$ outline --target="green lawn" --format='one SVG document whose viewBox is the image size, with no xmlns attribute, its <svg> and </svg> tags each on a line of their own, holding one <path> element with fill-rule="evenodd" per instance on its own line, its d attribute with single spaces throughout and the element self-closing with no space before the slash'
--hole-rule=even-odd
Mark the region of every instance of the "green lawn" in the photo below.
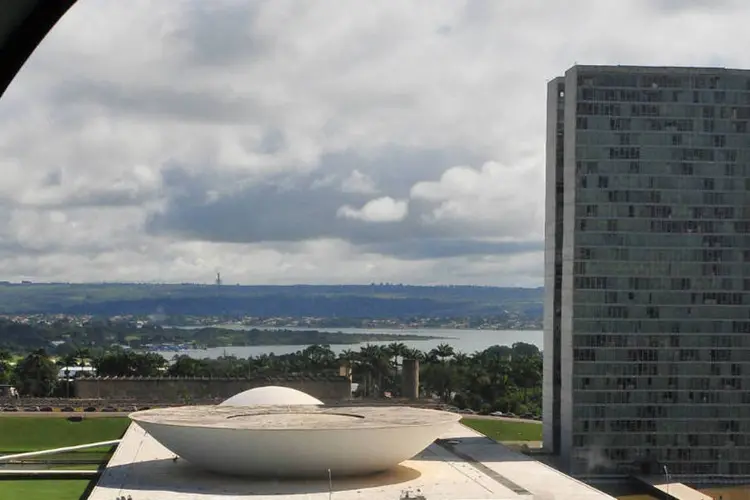
<svg viewBox="0 0 750 500">
<path fill-rule="evenodd" d="M 522 422 L 518 422 L 496 419 L 485 419 L 463 418 L 461 423 L 497 441 L 542 441 L 542 425 L 537 423 Z"/>
<path fill-rule="evenodd" d="M 0 500 L 79 500 L 86 491 L 89 484 L 89 480 L 62 480 L 57 479 L 53 480 L 0 480 Z"/>
<path fill-rule="evenodd" d="M 0 453 L 4 454 L 55 448 L 108 440 L 117 439 L 123 435 L 130 422 L 127 417 L 100 417 L 88 419 L 84 418 L 81 422 L 70 422 L 66 418 L 42 417 L 15 417 L 2 415 L 0 419 Z"/>
<path fill-rule="evenodd" d="M 80 422 L 71 422 L 63 417 L 16 417 L 0 415 L 0 454 L 16 453 L 117 439 L 123 435 L 130 422 L 128 418 L 118 417 L 101 417 L 86 419 Z M 0 500 L 80 500 L 91 483 L 87 480 L 71 479 L 66 480 L 54 479 L 0 480 Z M 68 458 L 76 460 L 95 460 L 102 463 L 108 460 L 113 447 L 104 447 L 49 456 L 57 459 Z M 96 465 L 76 465 L 56 466 L 52 468 L 77 469 L 96 469 Z"/>
</svg>

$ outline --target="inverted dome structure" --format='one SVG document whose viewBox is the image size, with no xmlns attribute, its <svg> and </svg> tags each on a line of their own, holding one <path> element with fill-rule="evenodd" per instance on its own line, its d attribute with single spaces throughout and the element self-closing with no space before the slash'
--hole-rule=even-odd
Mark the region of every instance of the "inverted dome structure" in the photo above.
<svg viewBox="0 0 750 500">
<path fill-rule="evenodd" d="M 273 405 L 277 406 L 294 405 L 323 405 L 323 402 L 301 391 L 287 387 L 275 386 L 265 386 L 251 389 L 232 396 L 220 404 L 220 406 L 266 406 Z"/>
<path fill-rule="evenodd" d="M 130 418 L 168 449 L 192 464 L 211 471 L 223 474 L 262 477 L 325 477 L 329 472 L 336 476 L 360 475 L 387 470 L 415 456 L 442 434 L 451 429 L 460 418 L 457 414 L 434 410 L 405 407 L 354 407 L 284 406 L 242 407 L 226 406 L 193 406 L 153 409 L 131 413 Z"/>
</svg>

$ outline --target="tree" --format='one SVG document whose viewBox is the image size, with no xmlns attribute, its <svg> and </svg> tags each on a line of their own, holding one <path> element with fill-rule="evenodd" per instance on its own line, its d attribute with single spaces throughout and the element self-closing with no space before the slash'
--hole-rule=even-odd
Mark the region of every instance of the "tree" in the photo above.
<svg viewBox="0 0 750 500">
<path fill-rule="evenodd" d="M 394 366 L 396 368 L 402 364 L 404 357 L 409 353 L 409 349 L 404 343 L 398 342 L 393 342 L 388 345 L 386 349 L 389 355 L 393 358 Z M 398 362 L 401 361 L 401 363 Z"/>
<path fill-rule="evenodd" d="M 515 342 L 511 347 L 512 352 L 513 356 L 531 357 L 538 356 L 541 354 L 539 349 L 536 345 L 528 343 L 522 342 Z"/>
<path fill-rule="evenodd" d="M 18 363 L 13 371 L 12 379 L 14 384 L 22 395 L 41 397 L 47 397 L 51 395 L 55 388 L 58 382 L 57 377 L 58 369 L 43 349 L 40 349 L 33 352 Z"/>
<path fill-rule="evenodd" d="M 142 354 L 127 350 L 119 350 L 105 354 L 98 358 L 94 359 L 92 364 L 99 376 L 119 377 L 128 376 L 158 376 L 168 363 L 161 355 L 154 353 L 148 353 Z"/>
<path fill-rule="evenodd" d="M 420 369 L 420 379 L 425 389 L 428 394 L 436 394 L 446 403 L 451 401 L 455 390 L 460 386 L 460 380 L 457 372 L 455 366 L 445 363 L 429 363 Z"/>
<path fill-rule="evenodd" d="M 12 358 L 9 352 L 4 350 L 0 350 L 0 384 L 5 384 L 9 383 L 11 379 L 12 367 L 10 363 Z"/>
<path fill-rule="evenodd" d="M 178 356 L 167 370 L 168 375 L 182 377 L 206 377 L 212 375 L 208 365 L 205 361 L 192 358 L 188 356 Z"/>
<path fill-rule="evenodd" d="M 447 358 L 452 357 L 455 353 L 453 347 L 445 343 L 440 343 L 435 349 L 431 350 L 428 356 L 429 358 L 438 359 L 443 363 Z"/>
</svg>

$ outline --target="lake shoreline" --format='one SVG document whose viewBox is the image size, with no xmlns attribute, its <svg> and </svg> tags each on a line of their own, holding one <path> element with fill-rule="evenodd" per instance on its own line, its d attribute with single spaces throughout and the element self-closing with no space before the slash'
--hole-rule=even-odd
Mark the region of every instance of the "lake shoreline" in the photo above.
<svg viewBox="0 0 750 500">
<path fill-rule="evenodd" d="M 539 330 L 486 330 L 452 329 L 386 329 L 338 328 L 324 329 L 320 328 L 316 331 L 356 336 L 368 331 L 376 335 L 393 335 L 385 340 L 371 340 L 362 342 L 350 341 L 343 343 L 329 343 L 330 348 L 337 354 L 347 350 L 354 350 L 370 345 L 379 345 L 386 346 L 394 341 L 405 344 L 408 348 L 428 352 L 441 344 L 448 344 L 457 352 L 468 354 L 484 350 L 494 345 L 511 345 L 517 342 L 527 342 L 543 349 L 543 332 Z M 225 355 L 243 358 L 274 354 L 275 355 L 291 354 L 305 349 L 316 342 L 302 343 L 295 345 L 268 345 L 213 347 L 205 349 L 186 349 L 163 351 L 152 351 L 163 355 L 168 354 L 175 356 L 184 355 L 198 359 L 220 357 Z M 297 331 L 310 331 L 306 328 L 298 328 Z M 279 328 L 266 328 L 273 331 Z M 407 335 L 415 340 L 406 339 Z M 240 329 L 236 326 L 229 329 Z"/>
</svg>

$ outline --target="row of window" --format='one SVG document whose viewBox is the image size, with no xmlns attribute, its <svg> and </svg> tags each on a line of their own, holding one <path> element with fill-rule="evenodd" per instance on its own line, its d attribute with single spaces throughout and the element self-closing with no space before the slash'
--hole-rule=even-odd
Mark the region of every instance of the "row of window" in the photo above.
<svg viewBox="0 0 750 500">
<path fill-rule="evenodd" d="M 598 348 L 573 348 L 574 361 L 593 362 L 597 361 L 622 362 L 682 362 L 689 361 L 695 364 L 693 375 L 700 376 L 717 375 L 727 375 L 738 376 L 742 373 L 738 365 L 733 364 L 723 368 L 719 363 L 734 361 L 750 362 L 750 348 L 746 348 L 743 353 L 742 348 L 730 349 L 708 349 L 680 348 L 676 347 L 657 349 L 610 348 L 604 347 Z M 649 364 L 639 365 L 639 369 L 648 370 Z M 652 366 L 655 375 L 658 367 Z M 663 367 L 663 372 L 667 367 Z"/>
<path fill-rule="evenodd" d="M 674 148 L 681 148 L 691 156 L 697 156 L 691 151 L 699 151 L 727 148 L 731 150 L 737 149 L 746 150 L 750 147 L 750 139 L 747 135 L 747 121 L 731 122 L 720 128 L 712 121 L 704 120 L 701 132 L 692 133 L 639 131 L 629 131 L 591 130 L 579 131 L 576 138 L 577 146 L 595 147 L 609 150 L 609 159 L 632 159 L 641 157 L 641 151 L 646 152 L 653 148 L 663 149 L 659 152 L 675 158 Z M 580 118 L 577 126 L 582 127 L 589 125 L 586 118 Z M 636 153 L 627 152 L 627 148 L 637 147 Z M 700 153 L 699 158 L 703 157 L 704 153 Z"/>
<path fill-rule="evenodd" d="M 646 291 L 688 290 L 696 293 L 714 291 L 729 292 L 750 290 L 750 281 L 746 278 L 729 277 L 746 274 L 746 263 L 726 264 L 704 264 L 697 266 L 688 262 L 684 264 L 667 262 L 643 261 L 626 262 L 618 261 L 587 261 L 591 266 L 587 267 L 589 276 L 574 276 L 573 285 L 576 290 L 606 290 L 627 292 Z M 627 301 L 633 300 L 628 294 Z M 716 280 L 715 276 L 725 276 Z M 599 265 L 598 270 L 593 264 Z M 647 277 L 657 275 L 662 277 Z M 669 275 L 676 274 L 675 278 Z"/>
<path fill-rule="evenodd" d="M 636 205 L 606 205 L 578 203 L 576 209 L 578 217 L 595 218 L 609 218 L 622 219 L 626 218 L 639 219 L 665 219 L 676 220 L 685 219 L 696 223 L 700 219 L 715 219 L 720 220 L 733 219 L 747 219 L 750 211 L 731 206 L 676 206 L 664 204 Z M 746 228 L 750 227 L 747 221 L 745 220 Z"/>
<path fill-rule="evenodd" d="M 574 235 L 576 247 L 599 247 L 604 246 L 608 247 L 637 249 L 638 248 L 663 249 L 683 248 L 688 249 L 711 248 L 750 248 L 750 235 L 742 234 L 710 235 L 704 235 L 693 233 L 662 233 L 658 234 L 642 233 L 621 233 L 581 232 Z"/>
<path fill-rule="evenodd" d="M 658 73 L 645 68 L 641 70 L 626 69 L 622 71 L 610 71 L 598 68 L 591 70 L 580 68 L 577 77 L 577 86 L 582 87 L 602 87 L 610 89 L 618 88 L 623 89 L 637 88 L 654 90 L 659 89 L 672 89 L 676 90 L 697 89 L 736 91 L 750 91 L 750 72 L 738 71 L 729 72 L 723 71 L 719 74 L 695 74 L 695 70 L 685 70 L 678 73 L 673 70 L 666 72 Z"/>
<path fill-rule="evenodd" d="M 594 131 L 604 134 L 608 131 L 621 132 L 648 132 L 648 140 L 657 140 L 661 144 L 670 144 L 662 140 L 660 136 L 666 136 L 674 134 L 690 134 L 688 140 L 702 140 L 703 134 L 710 134 L 719 133 L 732 135 L 737 134 L 745 134 L 750 128 L 747 120 L 735 120 L 728 117 L 724 117 L 720 115 L 720 119 L 710 118 L 629 118 L 606 116 L 577 116 L 576 121 L 576 130 L 585 131 L 587 135 Z M 673 142 L 674 146 L 682 143 L 682 138 L 677 142 Z"/>
<path fill-rule="evenodd" d="M 617 203 L 633 205 L 642 204 L 667 204 L 711 206 L 723 205 L 728 206 L 741 206 L 747 203 L 747 191 L 731 191 L 727 190 L 722 192 L 707 190 L 692 190 L 684 189 L 660 190 L 648 188 L 630 189 L 605 189 L 597 187 L 592 189 L 587 188 L 588 184 L 582 178 L 581 188 L 576 192 L 575 201 L 582 203 Z"/>
<path fill-rule="evenodd" d="M 577 217 L 576 222 L 578 231 L 636 233 L 663 233 L 686 234 L 750 234 L 750 220 L 741 220 L 728 221 L 722 220 L 689 220 L 634 218 L 613 218 Z"/>
<path fill-rule="evenodd" d="M 684 322 L 650 321 L 646 322 L 632 321 L 619 321 L 615 322 L 598 320 L 592 321 L 584 321 L 578 320 L 574 325 L 572 342 L 574 347 L 589 347 L 658 349 L 681 347 L 710 349 L 720 351 L 725 350 L 732 351 L 750 348 L 750 334 L 750 321 L 720 321 L 712 322 L 706 321 Z M 657 334 L 645 334 L 633 335 L 636 331 L 653 326 Z M 601 333 L 593 334 L 582 333 L 596 328 Z M 722 334 L 711 334 L 712 331 L 736 333 L 732 335 Z"/>
<path fill-rule="evenodd" d="M 573 421 L 579 420 L 583 421 L 594 420 L 603 422 L 623 420 L 642 421 L 644 426 L 643 432 L 657 432 L 657 428 L 662 432 L 688 433 L 703 432 L 726 432 L 730 430 L 745 433 L 750 433 L 750 418 L 746 417 L 739 418 L 730 416 L 729 408 L 734 404 L 741 405 L 741 391 L 725 391 L 719 393 L 722 401 L 708 402 L 699 404 L 693 403 L 665 403 L 660 406 L 664 408 L 665 413 L 663 417 L 658 417 L 654 409 L 652 414 L 643 408 L 659 408 L 654 406 L 649 407 L 630 404 L 608 405 L 610 406 L 596 405 L 573 404 Z M 710 404 L 719 405 L 723 409 L 720 417 L 699 417 L 692 414 L 694 408 Z"/>
<path fill-rule="evenodd" d="M 686 389 L 682 390 L 671 390 L 667 388 L 656 388 L 657 380 L 650 387 L 628 391 L 614 391 L 618 384 L 602 382 L 588 377 L 582 377 L 574 380 L 575 402 L 579 405 L 610 405 L 629 404 L 642 405 L 646 404 L 665 405 L 670 405 L 678 403 L 689 404 L 690 408 L 684 409 L 687 416 L 702 418 L 719 418 L 720 416 L 734 418 L 750 418 L 750 397 L 745 393 L 741 394 L 741 403 L 735 405 L 736 395 L 728 390 L 712 395 L 710 393 Z M 586 380 L 592 381 L 602 388 L 588 390 L 580 389 L 581 382 Z M 722 400 L 732 401 L 730 404 Z"/>
<path fill-rule="evenodd" d="M 652 473 L 659 474 L 663 473 L 661 466 L 666 465 L 672 477 L 699 477 L 703 478 L 714 476 L 720 481 L 725 480 L 727 476 L 735 476 L 745 478 L 750 475 L 750 461 L 742 462 L 722 460 L 722 461 L 713 460 L 705 462 L 697 462 L 691 459 L 684 459 L 677 461 L 673 458 L 668 459 L 663 458 L 657 462 L 662 465 Z M 643 472 L 640 466 L 629 459 L 622 459 L 619 463 L 609 456 L 611 452 L 606 452 L 607 458 L 604 451 L 602 457 L 591 460 L 590 454 L 572 461 L 571 472 L 576 477 L 590 477 L 600 475 L 619 474 L 629 476 Z M 638 455 L 638 459 L 646 459 L 639 455 Z M 626 456 L 618 453 L 618 456 Z"/>
<path fill-rule="evenodd" d="M 577 261 L 599 261 L 605 263 L 612 261 L 664 262 L 716 262 L 727 261 L 750 262 L 750 249 L 732 248 L 622 248 L 583 247 L 579 246 L 575 248 L 574 257 Z M 678 285 L 669 287 L 675 289 L 688 290 L 692 288 L 690 278 L 674 278 L 681 281 L 677 281 Z M 727 284 L 727 289 L 731 289 L 742 282 L 738 279 L 728 279 Z"/>
<path fill-rule="evenodd" d="M 721 106 L 696 102 L 636 102 L 629 103 L 625 102 L 587 101 L 583 100 L 576 103 L 576 117 L 583 117 L 595 116 L 614 117 L 654 118 L 677 119 L 692 118 L 735 120 L 745 120 L 750 119 L 750 106 L 743 105 L 727 106 Z"/>
<path fill-rule="evenodd" d="M 722 367 L 719 363 L 691 372 L 690 368 L 673 361 L 662 360 L 661 364 L 674 363 L 673 366 L 663 367 L 640 364 L 636 366 L 618 367 L 614 364 L 628 362 L 623 356 L 608 358 L 599 355 L 598 360 L 584 359 L 575 359 L 574 372 L 582 378 L 579 384 L 582 391 L 608 390 L 641 391 L 639 390 L 658 391 L 663 390 L 661 401 L 677 403 L 676 395 L 667 391 L 707 391 L 711 390 L 728 391 L 743 389 L 742 375 L 737 373 L 736 365 L 747 364 L 750 359 L 747 352 L 743 359 L 738 359 L 736 363 Z M 666 377 L 651 376 L 661 369 L 662 372 L 669 370 L 672 376 Z M 611 363 L 613 366 L 603 369 L 599 366 L 591 366 L 603 362 Z M 626 371 L 637 371 L 639 376 L 624 376 Z M 591 380 L 591 373 L 604 377 L 602 380 Z M 690 402 L 708 402 L 699 397 L 693 400 L 691 395 Z M 622 404 L 631 402 L 628 398 L 622 398 Z M 603 354 L 606 352 L 600 351 L 594 354 Z"/>
<path fill-rule="evenodd" d="M 705 148 L 697 147 L 668 147 L 661 145 L 652 145 L 611 147 L 610 145 L 590 144 L 579 140 L 575 149 L 575 153 L 577 161 L 626 161 L 630 162 L 634 160 L 652 162 L 718 162 L 722 163 L 747 162 L 748 148 L 734 149 Z"/>
<path fill-rule="evenodd" d="M 750 105 L 750 93 L 743 90 L 699 90 L 677 89 L 668 90 L 657 88 L 648 88 L 638 89 L 626 88 L 622 89 L 587 87 L 579 87 L 577 97 L 579 101 L 590 102 L 597 102 L 658 103 L 664 102 L 668 103 L 717 104 Z"/>
<path fill-rule="evenodd" d="M 681 321 L 682 319 L 694 317 L 702 319 L 714 319 L 745 320 L 750 319 L 750 308 L 735 306 L 729 307 L 723 306 L 719 307 L 713 306 L 705 307 L 697 306 L 693 307 L 685 306 L 655 306 L 621 305 L 579 304 L 573 304 L 573 318 L 605 319 L 636 319 L 642 321 L 661 319 L 669 321 Z"/>
<path fill-rule="evenodd" d="M 669 376 L 666 381 L 658 380 L 659 386 L 651 373 L 647 373 L 648 366 L 638 363 L 619 361 L 586 362 L 576 361 L 573 366 L 574 375 L 582 380 L 575 385 L 584 385 L 587 381 L 590 388 L 580 389 L 582 395 L 591 391 L 608 390 L 639 391 L 651 391 L 659 395 L 651 397 L 647 402 L 655 404 L 661 402 L 672 404 L 678 403 L 678 396 L 675 391 L 691 391 L 697 393 L 708 391 L 695 396 L 693 403 L 710 404 L 747 404 L 747 391 L 740 391 L 742 382 L 740 378 L 727 375 L 712 377 L 703 375 L 698 377 L 690 371 L 689 362 L 660 362 L 667 367 L 654 368 L 652 373 L 657 371 L 668 372 Z M 635 401 L 624 395 L 621 400 L 615 401 L 622 404 L 628 404 Z M 738 364 L 747 364 L 747 358 L 740 360 L 734 359 Z M 593 381 L 597 377 L 604 380 Z M 666 388 L 660 386 L 667 384 Z"/>
<path fill-rule="evenodd" d="M 653 444 L 654 440 L 649 438 L 644 438 L 644 444 L 602 449 L 604 456 L 614 461 L 624 462 L 635 461 L 649 457 L 667 465 L 671 474 L 678 474 L 678 462 L 712 462 L 723 461 L 724 463 L 746 461 L 750 462 L 750 447 L 733 447 L 723 446 L 715 448 L 703 448 L 699 447 L 693 448 L 686 445 L 679 447 L 659 449 Z M 717 470 L 721 470 L 716 463 Z M 589 446 L 594 446 L 592 442 Z M 587 447 L 586 443 L 582 447 Z"/>
<path fill-rule="evenodd" d="M 609 447 L 615 448 L 649 446 L 657 447 L 665 450 L 688 446 L 692 449 L 711 449 L 724 448 L 730 446 L 739 449 L 746 447 L 750 448 L 750 437 L 743 434 L 709 433 L 705 432 L 684 434 L 665 431 L 653 433 L 643 433 L 643 425 L 636 426 L 634 421 L 619 421 L 612 421 L 611 434 L 601 433 L 595 433 L 585 430 L 574 433 L 573 438 L 573 447 L 584 447 L 593 445 L 597 440 L 600 442 L 605 441 Z M 588 421 L 583 421 L 584 427 L 587 427 Z M 743 450 L 745 455 L 750 450 Z M 742 455 L 736 458 L 743 459 Z M 620 424 L 617 428 L 614 424 Z M 639 424 L 644 423 L 638 420 Z"/>
<path fill-rule="evenodd" d="M 724 292 L 662 292 L 638 293 L 630 291 L 619 291 L 587 290 L 579 289 L 574 291 L 574 303 L 581 305 L 594 305 L 601 304 L 646 306 L 651 305 L 669 306 L 682 305 L 701 306 L 730 305 L 735 306 L 750 305 L 750 292 L 736 292 L 732 293 Z M 653 319 L 659 311 L 647 311 L 649 319 Z"/>
<path fill-rule="evenodd" d="M 672 175 L 647 175 L 640 173 L 634 173 L 605 175 L 582 174 L 577 177 L 577 185 L 581 190 L 590 189 L 606 191 L 616 187 L 618 191 L 633 191 L 657 189 L 663 191 L 693 191 L 697 194 L 702 194 L 706 191 L 716 191 L 736 196 L 734 201 L 740 200 L 747 196 L 746 192 L 750 189 L 750 184 L 747 178 L 740 180 L 734 177 L 703 177 L 687 175 L 680 176 Z M 691 196 L 702 205 L 702 196 Z M 610 195 L 600 197 L 607 200 Z M 682 200 L 690 200 L 683 196 Z M 581 203 L 577 198 L 576 202 Z M 685 205 L 684 201 L 680 206 Z"/>
<path fill-rule="evenodd" d="M 586 161 L 580 160 L 575 163 L 576 176 L 598 174 L 604 174 L 626 176 L 624 175 L 644 174 L 657 177 L 673 177 L 682 178 L 686 176 L 715 177 L 719 175 L 731 177 L 735 176 L 744 181 L 750 173 L 750 165 L 746 162 L 734 163 L 698 162 L 680 161 L 646 160 L 642 159 L 637 161 L 598 161 L 590 160 Z M 724 185 L 729 191 L 732 183 Z"/>
</svg>

